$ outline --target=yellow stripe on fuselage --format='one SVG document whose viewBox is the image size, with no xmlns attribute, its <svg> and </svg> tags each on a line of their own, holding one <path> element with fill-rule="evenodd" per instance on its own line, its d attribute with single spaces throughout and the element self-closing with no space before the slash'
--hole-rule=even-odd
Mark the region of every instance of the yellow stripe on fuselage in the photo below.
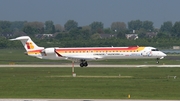
<svg viewBox="0 0 180 101">
<path fill-rule="evenodd" d="M 40 54 L 42 50 L 31 50 L 33 51 L 28 51 L 27 54 L 29 55 L 33 55 Z"/>
<path fill-rule="evenodd" d="M 100 47 L 101 48 L 58 48 L 57 47 L 56 52 L 60 54 L 67 53 L 98 53 L 101 52 L 99 53 L 104 52 L 137 52 L 141 51 L 146 47 L 124 47 L 126 48 L 118 47 L 108 47 L 104 48 Z"/>
<path fill-rule="evenodd" d="M 145 49 L 145 47 L 138 47 L 138 51 L 141 51 Z"/>
</svg>

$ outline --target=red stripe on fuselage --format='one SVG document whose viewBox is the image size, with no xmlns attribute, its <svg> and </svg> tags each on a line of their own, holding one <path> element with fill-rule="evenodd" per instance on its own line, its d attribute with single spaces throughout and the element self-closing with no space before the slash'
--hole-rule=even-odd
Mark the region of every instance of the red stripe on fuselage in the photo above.
<svg viewBox="0 0 180 101">
<path fill-rule="evenodd" d="M 56 48 L 56 51 L 70 51 L 71 50 L 75 51 L 78 50 L 76 51 L 81 50 L 135 50 L 139 48 L 137 47 L 127 47 L 123 48 L 119 47 L 121 48 L 115 47 L 109 47 L 99 48 L 93 47 L 91 48 Z"/>
</svg>

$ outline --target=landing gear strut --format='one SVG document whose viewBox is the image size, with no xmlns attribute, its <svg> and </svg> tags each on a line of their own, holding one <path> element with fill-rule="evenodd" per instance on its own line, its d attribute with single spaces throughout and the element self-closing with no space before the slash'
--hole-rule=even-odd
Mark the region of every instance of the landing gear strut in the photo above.
<svg viewBox="0 0 180 101">
<path fill-rule="evenodd" d="M 80 60 L 80 67 L 87 67 L 88 65 L 87 61 L 85 60 Z"/>
<path fill-rule="evenodd" d="M 155 63 L 159 64 L 159 58 L 157 58 L 157 62 Z"/>
</svg>

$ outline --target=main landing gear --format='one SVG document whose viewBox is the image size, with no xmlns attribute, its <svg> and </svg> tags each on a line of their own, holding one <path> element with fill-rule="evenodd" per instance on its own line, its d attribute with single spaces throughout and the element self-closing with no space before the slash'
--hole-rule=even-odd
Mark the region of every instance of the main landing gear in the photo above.
<svg viewBox="0 0 180 101">
<path fill-rule="evenodd" d="M 159 64 L 159 58 L 157 58 L 157 62 L 155 63 Z"/>
<path fill-rule="evenodd" d="M 87 67 L 88 65 L 87 61 L 85 60 L 80 60 L 80 67 Z"/>
</svg>

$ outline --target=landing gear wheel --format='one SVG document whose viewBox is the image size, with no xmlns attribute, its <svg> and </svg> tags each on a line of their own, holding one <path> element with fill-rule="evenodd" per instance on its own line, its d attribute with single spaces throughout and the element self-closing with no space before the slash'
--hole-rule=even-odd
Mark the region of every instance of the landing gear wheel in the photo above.
<svg viewBox="0 0 180 101">
<path fill-rule="evenodd" d="M 80 63 L 80 67 L 83 67 L 85 65 L 82 63 Z"/>
<path fill-rule="evenodd" d="M 81 60 L 80 67 L 87 67 L 88 65 L 87 61 L 85 60 Z"/>
<path fill-rule="evenodd" d="M 86 63 L 85 61 L 84 66 L 87 67 L 88 65 L 87 61 Z"/>
</svg>

